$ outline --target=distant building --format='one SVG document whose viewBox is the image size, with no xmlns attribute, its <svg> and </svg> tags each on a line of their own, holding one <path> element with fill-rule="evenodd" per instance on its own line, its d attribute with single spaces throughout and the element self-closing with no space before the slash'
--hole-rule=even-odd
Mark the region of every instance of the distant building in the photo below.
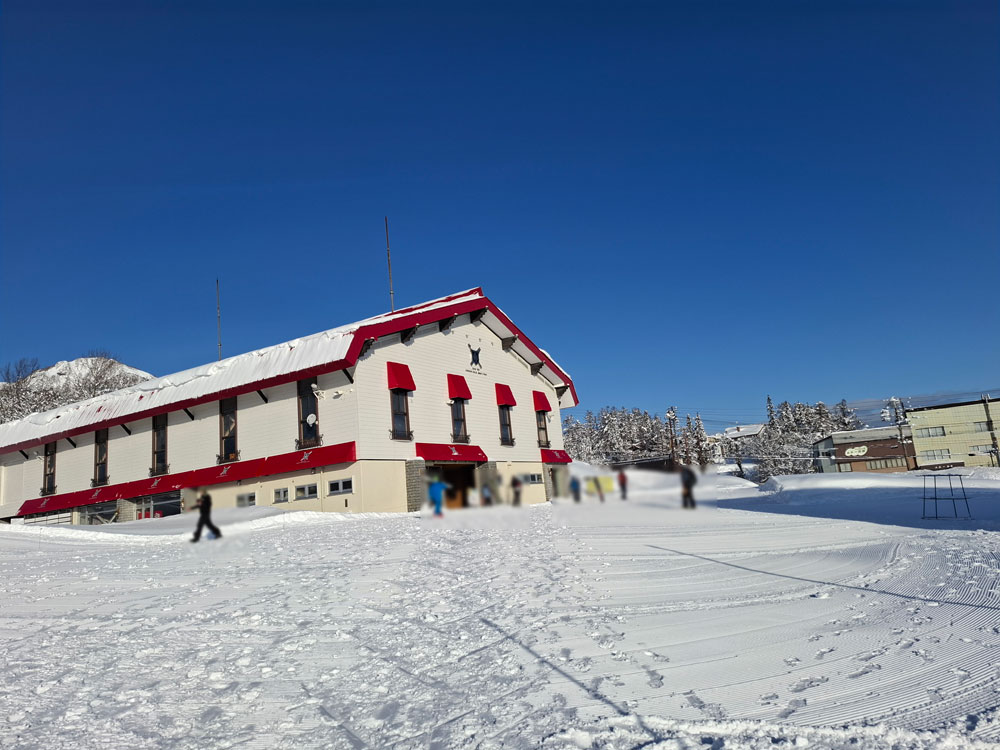
<svg viewBox="0 0 1000 750">
<path fill-rule="evenodd" d="M 901 472 L 916 468 L 913 442 L 909 425 L 891 426 L 836 432 L 813 444 L 816 471 L 824 473 L 873 472 L 883 473 Z"/>
<path fill-rule="evenodd" d="M 1000 399 L 991 399 L 987 396 L 980 400 L 907 409 L 907 418 L 912 429 L 918 467 L 936 469 L 964 466 L 997 466 L 998 439 L 995 419 L 1000 415 Z"/>
<path fill-rule="evenodd" d="M 723 438 L 727 438 L 736 440 L 754 437 L 760 434 L 766 424 L 749 424 L 747 425 L 738 425 L 726 428 L 723 433 Z"/>
</svg>

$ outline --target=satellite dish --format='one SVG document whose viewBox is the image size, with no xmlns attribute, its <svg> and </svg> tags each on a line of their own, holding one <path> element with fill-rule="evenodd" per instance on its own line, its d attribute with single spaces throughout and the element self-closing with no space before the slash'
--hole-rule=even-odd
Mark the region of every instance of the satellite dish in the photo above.
<svg viewBox="0 0 1000 750">
<path fill-rule="evenodd" d="M 316 415 L 311 413 L 306 418 L 306 423 L 311 427 L 315 425 L 317 421 Z"/>
</svg>

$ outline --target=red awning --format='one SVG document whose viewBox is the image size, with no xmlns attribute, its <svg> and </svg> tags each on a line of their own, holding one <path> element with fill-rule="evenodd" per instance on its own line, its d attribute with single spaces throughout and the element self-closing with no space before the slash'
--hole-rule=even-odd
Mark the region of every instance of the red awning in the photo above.
<svg viewBox="0 0 1000 750">
<path fill-rule="evenodd" d="M 495 387 L 498 406 L 517 406 L 516 401 L 512 393 L 511 388 L 507 385 L 497 383 Z"/>
<path fill-rule="evenodd" d="M 572 459 L 566 451 L 562 450 L 541 449 L 541 459 L 543 463 L 553 463 L 560 464 L 571 463 Z"/>
<path fill-rule="evenodd" d="M 387 368 L 388 388 L 391 390 L 400 389 L 410 391 L 415 391 L 415 384 L 408 366 L 404 364 L 392 362 L 387 362 Z"/>
<path fill-rule="evenodd" d="M 537 412 L 541 411 L 548 412 L 552 411 L 549 402 L 545 393 L 538 391 L 533 391 L 534 410 Z"/>
<path fill-rule="evenodd" d="M 448 394 L 448 399 L 471 399 L 472 395 L 464 376 L 447 374 Z"/>
<path fill-rule="evenodd" d="M 487 462 L 488 458 L 482 449 L 476 445 L 458 444 L 442 444 L 416 443 L 416 456 L 428 461 Z"/>
</svg>

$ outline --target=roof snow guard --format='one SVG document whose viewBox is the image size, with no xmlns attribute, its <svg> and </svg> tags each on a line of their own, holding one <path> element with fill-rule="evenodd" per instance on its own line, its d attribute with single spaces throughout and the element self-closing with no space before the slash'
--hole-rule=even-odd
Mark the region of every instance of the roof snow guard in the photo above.
<svg viewBox="0 0 1000 750">
<path fill-rule="evenodd" d="M 107 427 L 137 420 L 354 366 L 366 341 L 418 327 L 451 319 L 464 313 L 481 313 L 480 321 L 500 338 L 515 339 L 511 349 L 529 363 L 540 367 L 539 373 L 554 385 L 566 387 L 574 405 L 579 402 L 571 379 L 548 354 L 531 342 L 497 306 L 484 295 L 480 287 L 414 306 L 145 382 L 87 400 L 63 406 L 0 425 L 0 453 L 12 452 Z"/>
</svg>

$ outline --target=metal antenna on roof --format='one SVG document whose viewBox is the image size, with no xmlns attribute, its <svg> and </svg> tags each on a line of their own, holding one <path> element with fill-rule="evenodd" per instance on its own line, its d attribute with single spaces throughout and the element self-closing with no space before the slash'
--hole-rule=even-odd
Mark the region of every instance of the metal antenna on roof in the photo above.
<svg viewBox="0 0 1000 750">
<path fill-rule="evenodd" d="M 385 220 L 386 246 L 387 252 L 388 271 L 389 277 L 390 304 L 391 310 L 394 313 L 394 296 L 392 280 L 391 263 L 391 257 L 389 241 L 388 224 L 388 220 L 386 215 Z"/>
<path fill-rule="evenodd" d="M 217 320 L 218 342 L 218 358 L 220 362 L 222 358 L 221 326 L 221 314 L 220 291 L 219 279 L 217 277 L 216 281 L 217 303 Z"/>
</svg>

